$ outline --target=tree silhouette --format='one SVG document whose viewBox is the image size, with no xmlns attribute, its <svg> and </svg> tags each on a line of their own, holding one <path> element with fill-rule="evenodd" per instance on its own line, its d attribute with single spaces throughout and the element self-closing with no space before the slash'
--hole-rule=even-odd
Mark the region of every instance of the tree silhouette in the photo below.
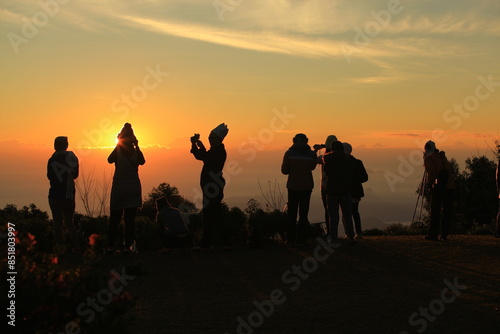
<svg viewBox="0 0 500 334">
<path fill-rule="evenodd" d="M 454 200 L 455 206 L 454 222 L 452 224 L 452 231 L 455 233 L 469 233 L 474 227 L 483 226 L 493 226 L 497 212 L 497 194 L 495 178 L 496 164 L 485 156 L 466 158 L 466 165 L 464 170 L 460 172 L 458 164 L 454 158 L 450 160 L 452 175 L 454 175 L 456 187 Z M 430 193 L 427 189 L 424 193 L 424 209 L 430 214 Z M 428 226 L 429 215 L 426 215 L 420 224 L 424 227 Z M 419 187 L 416 192 L 419 193 L 420 189 Z"/>
<path fill-rule="evenodd" d="M 470 228 L 475 225 L 492 225 L 497 212 L 497 195 L 495 177 L 496 164 L 485 156 L 481 156 L 466 159 L 466 167 L 462 174 L 463 180 L 460 185 L 460 206 L 465 219 L 466 225 L 465 227 Z"/>
<path fill-rule="evenodd" d="M 150 217 L 154 221 L 156 214 L 156 205 L 155 201 L 161 197 L 166 197 L 172 207 L 178 208 L 184 213 L 195 213 L 198 211 L 194 203 L 186 199 L 180 195 L 178 188 L 169 184 L 164 182 L 159 185 L 158 187 L 154 187 L 150 193 L 144 198 L 143 206 L 141 211 L 141 215 Z"/>
</svg>

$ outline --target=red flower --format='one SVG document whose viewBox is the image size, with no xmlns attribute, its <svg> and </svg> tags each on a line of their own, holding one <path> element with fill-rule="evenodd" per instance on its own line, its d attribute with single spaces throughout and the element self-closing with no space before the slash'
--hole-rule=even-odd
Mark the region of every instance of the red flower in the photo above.
<svg viewBox="0 0 500 334">
<path fill-rule="evenodd" d="M 97 243 L 99 236 L 98 234 L 93 234 L 89 236 L 89 244 L 90 246 L 94 246 Z"/>
</svg>

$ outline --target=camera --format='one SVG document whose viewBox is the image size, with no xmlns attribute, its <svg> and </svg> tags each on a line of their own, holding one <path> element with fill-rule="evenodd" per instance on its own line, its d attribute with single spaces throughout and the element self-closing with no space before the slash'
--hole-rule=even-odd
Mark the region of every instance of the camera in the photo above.
<svg viewBox="0 0 500 334">
<path fill-rule="evenodd" d="M 316 144 L 313 146 L 314 150 L 319 150 L 323 148 L 325 148 L 327 147 L 323 144 Z"/>
</svg>

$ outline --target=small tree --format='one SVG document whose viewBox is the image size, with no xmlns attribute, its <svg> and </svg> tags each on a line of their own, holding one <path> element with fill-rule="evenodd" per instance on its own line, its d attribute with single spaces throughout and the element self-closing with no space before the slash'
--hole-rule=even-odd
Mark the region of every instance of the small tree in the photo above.
<svg viewBox="0 0 500 334">
<path fill-rule="evenodd" d="M 105 216 L 107 212 L 110 195 L 111 185 L 111 177 L 103 173 L 102 181 L 98 181 L 95 177 L 95 166 L 87 173 L 85 173 L 81 165 L 80 170 L 80 176 L 76 180 L 76 196 L 82 201 L 86 215 L 90 217 L 98 217 Z"/>
<path fill-rule="evenodd" d="M 466 167 L 462 174 L 463 178 L 463 182 L 461 191 L 460 205 L 462 212 L 467 223 L 467 227 L 471 228 L 475 225 L 492 225 L 497 212 L 497 194 L 495 178 L 496 165 L 494 161 L 489 160 L 486 156 L 481 156 L 466 159 Z"/>
<path fill-rule="evenodd" d="M 162 197 L 166 197 L 172 207 L 179 208 L 183 213 L 187 213 L 189 214 L 198 212 L 194 203 L 186 199 L 180 195 L 178 188 L 169 184 L 164 182 L 159 185 L 158 187 L 154 187 L 150 193 L 145 197 L 141 211 L 141 215 L 149 217 L 154 221 L 156 214 L 156 200 Z"/>
</svg>

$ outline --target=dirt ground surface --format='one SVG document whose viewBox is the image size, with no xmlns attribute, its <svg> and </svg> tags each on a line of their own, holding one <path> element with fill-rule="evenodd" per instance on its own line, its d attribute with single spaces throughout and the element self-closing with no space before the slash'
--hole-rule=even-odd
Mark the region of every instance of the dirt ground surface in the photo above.
<svg viewBox="0 0 500 334">
<path fill-rule="evenodd" d="M 128 256 L 114 255 L 105 259 L 106 265 L 117 268 L 131 263 L 140 264 L 144 272 L 132 280 L 127 289 L 137 299 L 131 315 L 130 332 L 135 333 L 307 333 L 500 333 L 500 239 L 487 236 L 454 236 L 447 242 L 424 241 L 422 236 L 380 237 L 364 237 L 355 246 L 343 242 L 337 249 L 315 239 L 310 245 L 295 247 L 272 242 L 256 249 L 241 245 L 229 251 L 218 249 L 208 252 L 187 251 L 176 254 L 164 254 L 153 251 L 146 251 Z"/>
</svg>

